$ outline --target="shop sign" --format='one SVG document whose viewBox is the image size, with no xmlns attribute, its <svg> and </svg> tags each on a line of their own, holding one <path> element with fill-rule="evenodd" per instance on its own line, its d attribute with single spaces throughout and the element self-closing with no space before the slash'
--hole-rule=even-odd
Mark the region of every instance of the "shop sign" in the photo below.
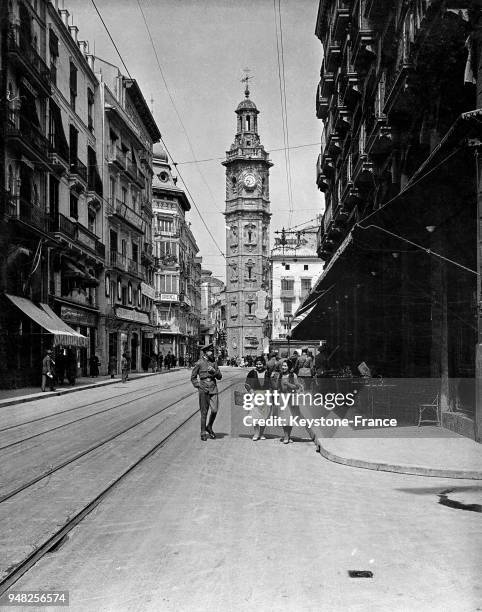
<svg viewBox="0 0 482 612">
<path fill-rule="evenodd" d="M 68 323 L 90 327 L 97 327 L 97 314 L 80 310 L 70 307 L 62 305 L 60 315 L 63 320 Z"/>
<path fill-rule="evenodd" d="M 142 294 L 149 298 L 153 300 L 155 299 L 156 295 L 155 289 L 151 286 L 143 282 L 141 284 L 141 290 Z"/>
<path fill-rule="evenodd" d="M 145 324 L 149 324 L 149 319 L 148 314 L 143 312 L 139 312 L 135 310 L 131 310 L 121 307 L 117 307 L 115 313 L 116 311 L 116 317 L 122 319 L 126 320 L 140 323 Z"/>
<path fill-rule="evenodd" d="M 177 302 L 178 300 L 178 294 L 166 293 L 157 293 L 158 299 L 161 301 Z"/>
</svg>

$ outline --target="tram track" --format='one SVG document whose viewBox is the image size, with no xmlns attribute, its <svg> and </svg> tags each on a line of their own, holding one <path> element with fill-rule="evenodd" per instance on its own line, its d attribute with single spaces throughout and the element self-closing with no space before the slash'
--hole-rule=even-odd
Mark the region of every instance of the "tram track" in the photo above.
<svg viewBox="0 0 482 612">
<path fill-rule="evenodd" d="M 49 477 L 60 470 L 70 465 L 101 447 L 109 443 L 142 424 L 164 412 L 175 405 L 183 401 L 197 392 L 193 391 L 190 392 L 175 400 L 152 413 L 138 420 L 110 436 L 96 443 L 87 449 L 75 454 L 71 457 L 24 483 L 20 486 L 0 496 L 0 505 L 10 499 L 34 485 Z M 150 396 L 154 395 L 158 392 L 152 392 Z"/>
<path fill-rule="evenodd" d="M 185 381 L 177 384 L 162 388 L 140 396 L 136 397 L 132 400 L 127 401 L 72 420 L 62 424 L 4 445 L 0 447 L 0 451 L 4 450 L 25 442 L 61 429 L 68 426 L 122 407 L 139 400 L 185 385 Z M 30 421 L 15 425 L 0 431 L 1 434 L 4 431 L 20 427 L 36 422 L 51 418 L 84 408 L 89 408 L 99 403 L 116 400 L 118 398 L 129 394 L 141 392 L 138 390 L 129 393 L 121 394 L 113 397 L 107 398 L 72 408 Z"/>
<path fill-rule="evenodd" d="M 20 561 L 12 564 L 4 571 L 5 575 L 0 581 L 0 596 L 4 593 L 14 584 L 34 565 L 44 556 L 57 546 L 67 535 L 74 528 L 102 502 L 104 498 L 110 494 L 116 486 L 152 455 L 165 445 L 168 440 L 172 437 L 198 414 L 199 410 L 196 405 L 196 409 L 190 411 L 187 417 L 177 424 L 160 440 L 153 445 L 118 475 L 91 500 L 72 516 L 67 519 L 61 526 L 57 525 L 55 531 L 38 544 Z M 224 380 L 228 385 L 219 391 L 220 396 L 229 391 L 237 379 L 236 375 Z M 176 400 L 156 413 L 156 415 L 173 405 L 196 395 L 196 390 Z M 89 449 L 88 451 L 55 468 L 58 472 L 64 466 L 74 463 L 94 449 Z M 33 482 L 20 488 L 17 492 L 10 495 L 9 499 L 33 485 Z M 155 415 L 151 415 L 127 429 L 132 429 Z M 0 501 L 6 501 L 5 497 Z M 97 448 L 103 444 L 98 444 Z M 44 474 L 43 478 L 48 477 Z"/>
<path fill-rule="evenodd" d="M 137 393 L 143 389 L 134 389 L 114 396 L 108 397 L 84 404 L 46 415 L 11 425 L 6 427 L 0 428 L 0 434 L 7 431 L 30 424 L 56 417 L 73 411 L 92 406 L 103 402 L 110 401 L 114 399 Z M 160 391 L 168 390 L 185 384 L 185 380 L 181 382 L 167 387 L 163 387 Z M 149 385 L 147 389 L 152 389 L 159 385 Z M 139 381 L 143 379 L 135 379 Z M 102 388 L 108 388 L 107 386 Z"/>
</svg>

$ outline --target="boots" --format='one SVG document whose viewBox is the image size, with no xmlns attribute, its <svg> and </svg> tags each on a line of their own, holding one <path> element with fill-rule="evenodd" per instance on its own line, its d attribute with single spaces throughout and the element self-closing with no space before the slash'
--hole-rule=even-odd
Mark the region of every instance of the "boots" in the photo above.
<svg viewBox="0 0 482 612">
<path fill-rule="evenodd" d="M 210 439 L 215 439 L 216 435 L 213 431 L 212 426 L 216 418 L 217 414 L 218 413 L 212 412 L 211 412 L 209 417 L 209 421 L 207 427 L 206 425 L 206 430 L 209 435 Z"/>
<path fill-rule="evenodd" d="M 203 405 L 200 410 L 201 414 L 201 440 L 203 441 L 207 441 L 208 436 L 206 432 L 207 430 L 206 423 L 208 407 L 204 405 Z"/>
</svg>

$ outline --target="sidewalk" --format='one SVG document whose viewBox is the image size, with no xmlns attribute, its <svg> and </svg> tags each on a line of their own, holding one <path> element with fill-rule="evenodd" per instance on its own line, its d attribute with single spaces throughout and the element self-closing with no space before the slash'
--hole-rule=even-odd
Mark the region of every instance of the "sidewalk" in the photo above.
<svg viewBox="0 0 482 612">
<path fill-rule="evenodd" d="M 42 392 L 39 387 L 24 387 L 17 389 L 0 390 L 0 408 L 6 406 L 44 399 L 67 394 L 96 387 L 100 387 L 121 382 L 120 374 L 112 379 L 109 375 L 95 377 L 78 377 L 74 386 L 68 384 L 68 383 L 58 386 L 55 391 L 51 392 L 50 391 Z M 181 368 L 177 367 L 170 370 L 163 370 L 160 372 L 142 372 L 129 375 L 129 380 L 159 375 L 169 372 L 179 371 Z"/>
<path fill-rule="evenodd" d="M 464 437 L 444 428 L 432 426 L 419 427 L 413 426 L 377 429 L 359 429 L 339 428 L 335 431 L 326 432 L 324 427 L 306 427 L 320 454 L 328 460 L 350 466 L 367 469 L 433 477 L 482 480 L 482 445 L 469 438 Z"/>
</svg>

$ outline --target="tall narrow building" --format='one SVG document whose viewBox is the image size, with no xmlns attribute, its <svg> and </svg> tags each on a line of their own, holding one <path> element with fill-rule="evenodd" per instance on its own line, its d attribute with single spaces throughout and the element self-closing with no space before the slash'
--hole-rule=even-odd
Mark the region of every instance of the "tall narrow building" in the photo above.
<svg viewBox="0 0 482 612">
<path fill-rule="evenodd" d="M 250 92 L 246 80 L 245 99 L 237 106 L 237 128 L 234 142 L 226 155 L 226 160 L 222 162 L 226 169 L 226 266 L 227 351 L 230 356 L 247 356 L 261 353 L 266 342 L 265 320 L 268 313 L 265 309 L 266 293 L 269 287 L 269 229 L 270 217 L 269 184 L 269 169 L 272 165 L 258 135 L 258 109 L 249 96 Z"/>
</svg>

